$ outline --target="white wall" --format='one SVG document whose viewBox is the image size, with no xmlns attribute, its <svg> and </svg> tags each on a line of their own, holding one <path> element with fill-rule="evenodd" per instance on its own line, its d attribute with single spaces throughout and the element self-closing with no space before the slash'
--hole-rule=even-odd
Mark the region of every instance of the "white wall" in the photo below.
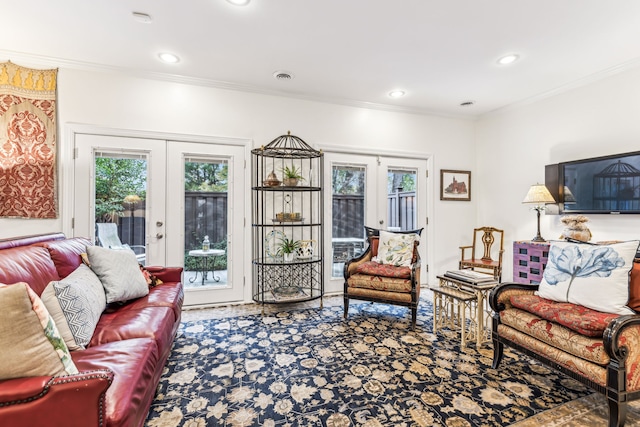
<svg viewBox="0 0 640 427">
<path fill-rule="evenodd" d="M 475 196 L 472 202 L 441 202 L 438 197 L 440 168 L 472 170 L 475 163 L 474 122 L 458 119 L 366 109 L 273 96 L 224 90 L 127 76 L 114 73 L 61 68 L 58 77 L 58 98 L 60 171 L 63 179 L 67 179 L 73 163 L 69 157 L 69 124 L 78 123 L 109 128 L 191 135 L 219 136 L 252 139 L 255 147 L 266 144 L 276 137 L 290 131 L 315 146 L 340 146 L 373 153 L 377 150 L 430 154 L 433 159 L 428 191 L 432 193 L 431 219 L 427 232 L 432 234 L 433 247 L 429 249 L 432 255 L 431 275 L 456 266 L 459 245 L 469 243 L 471 229 L 476 223 Z M 55 220 L 0 219 L 0 238 L 68 230 L 69 217 Z M 62 205 L 70 200 L 63 187 L 60 196 Z M 39 64 L 20 64 L 35 67 Z M 247 206 L 250 199 L 247 191 Z"/>
<path fill-rule="evenodd" d="M 505 266 L 503 280 L 512 279 L 512 244 L 514 240 L 530 240 L 536 234 L 536 214 L 521 202 L 531 184 L 544 183 L 544 165 L 559 162 L 640 150 L 640 68 L 636 68 L 606 78 L 582 87 L 526 105 L 516 107 L 484 117 L 477 124 L 477 165 L 478 223 L 505 228 Z M 588 224 L 593 234 L 593 241 L 616 239 L 640 238 L 640 215 L 595 215 L 591 214 Z M 548 240 L 558 238 L 564 228 L 559 215 L 543 215 L 541 222 L 541 235 Z"/>
</svg>

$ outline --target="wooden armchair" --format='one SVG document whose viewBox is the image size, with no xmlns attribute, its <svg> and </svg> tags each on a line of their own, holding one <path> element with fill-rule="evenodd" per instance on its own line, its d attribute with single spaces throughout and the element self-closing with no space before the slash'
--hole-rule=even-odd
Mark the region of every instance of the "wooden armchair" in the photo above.
<svg viewBox="0 0 640 427">
<path fill-rule="evenodd" d="M 410 266 L 396 266 L 372 261 L 372 258 L 378 256 L 379 242 L 379 236 L 368 236 L 369 246 L 363 254 L 347 262 L 344 268 L 344 318 L 348 317 L 349 300 L 353 299 L 407 306 L 411 309 L 411 328 L 415 328 L 420 289 L 420 257 L 417 249 L 419 244 L 417 238 L 413 245 L 413 253 Z"/>
<path fill-rule="evenodd" d="M 482 227 L 474 229 L 473 242 L 472 246 L 460 246 L 461 256 L 459 263 L 459 269 L 470 269 L 492 274 L 497 281 L 501 283 L 502 267 L 502 261 L 504 250 L 504 231 L 493 227 Z M 495 241 L 499 240 L 499 248 L 496 261 L 492 258 L 491 249 Z M 476 249 L 478 240 L 482 243 L 484 252 L 481 257 L 476 257 Z M 471 249 L 471 256 L 467 257 L 466 251 Z"/>
</svg>

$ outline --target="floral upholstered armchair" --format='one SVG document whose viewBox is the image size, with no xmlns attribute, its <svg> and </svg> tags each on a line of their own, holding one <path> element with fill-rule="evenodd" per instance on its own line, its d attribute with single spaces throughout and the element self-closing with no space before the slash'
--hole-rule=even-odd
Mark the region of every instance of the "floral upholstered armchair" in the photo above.
<svg viewBox="0 0 640 427">
<path fill-rule="evenodd" d="M 348 317 L 349 300 L 353 299 L 407 306 L 411 311 L 411 328 L 415 328 L 420 290 L 420 257 L 418 251 L 420 230 L 396 233 L 376 230 L 368 236 L 369 245 L 367 249 L 362 255 L 347 262 L 344 268 L 344 317 Z"/>
</svg>

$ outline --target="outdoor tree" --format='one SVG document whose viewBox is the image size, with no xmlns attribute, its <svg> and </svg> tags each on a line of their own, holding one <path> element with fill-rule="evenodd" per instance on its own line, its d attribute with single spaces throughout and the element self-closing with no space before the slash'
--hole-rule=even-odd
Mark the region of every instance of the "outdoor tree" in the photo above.
<svg viewBox="0 0 640 427">
<path fill-rule="evenodd" d="M 95 179 L 96 221 L 114 222 L 116 217 L 122 216 L 125 208 L 123 204 L 126 196 L 137 195 L 142 200 L 146 199 L 146 189 L 147 161 L 140 159 L 136 159 L 105 157 L 96 157 L 95 162 Z"/>
<path fill-rule="evenodd" d="M 205 191 L 226 192 L 228 189 L 228 164 L 222 163 L 185 162 L 185 191 Z"/>
</svg>

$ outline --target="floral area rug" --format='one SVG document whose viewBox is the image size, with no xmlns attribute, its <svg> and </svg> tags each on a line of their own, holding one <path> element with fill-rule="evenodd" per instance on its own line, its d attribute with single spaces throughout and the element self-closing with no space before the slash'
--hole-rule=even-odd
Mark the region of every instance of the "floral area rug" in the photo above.
<svg viewBox="0 0 640 427">
<path fill-rule="evenodd" d="M 348 319 L 343 319 L 341 306 L 299 310 L 288 308 L 276 313 L 182 323 L 146 423 L 147 427 L 258 426 L 506 426 L 567 402 L 591 394 L 584 386 L 523 356 L 506 350 L 500 370 L 491 369 L 492 349 L 484 346 L 478 352 L 473 345 L 461 350 L 459 346 L 459 334 L 447 330 L 432 335 L 431 303 L 422 300 L 416 330 L 410 331 L 407 308 L 378 304 L 352 304 Z"/>
</svg>

